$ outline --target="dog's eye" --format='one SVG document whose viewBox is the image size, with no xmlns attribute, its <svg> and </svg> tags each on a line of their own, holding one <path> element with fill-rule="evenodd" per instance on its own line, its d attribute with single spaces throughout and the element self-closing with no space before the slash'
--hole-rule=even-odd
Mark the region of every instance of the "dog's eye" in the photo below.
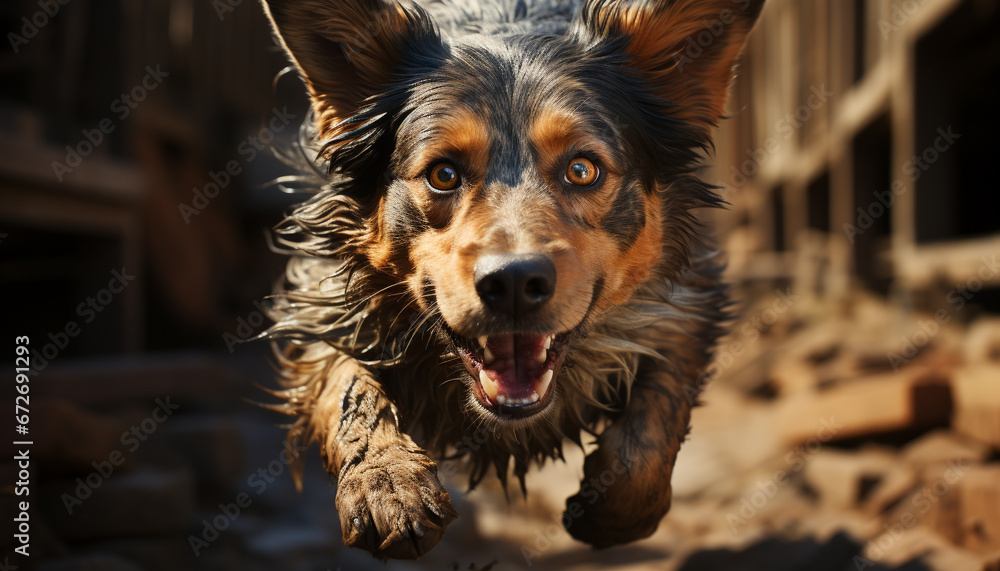
<svg viewBox="0 0 1000 571">
<path fill-rule="evenodd" d="M 427 173 L 427 181 L 433 189 L 444 192 L 451 191 L 458 187 L 461 181 L 458 170 L 454 165 L 448 162 L 440 162 L 433 166 Z"/>
<path fill-rule="evenodd" d="M 597 179 L 599 175 L 598 167 L 589 159 L 582 157 L 577 157 L 569 163 L 566 173 L 566 180 L 570 183 L 579 186 L 588 186 L 594 183 Z"/>
</svg>

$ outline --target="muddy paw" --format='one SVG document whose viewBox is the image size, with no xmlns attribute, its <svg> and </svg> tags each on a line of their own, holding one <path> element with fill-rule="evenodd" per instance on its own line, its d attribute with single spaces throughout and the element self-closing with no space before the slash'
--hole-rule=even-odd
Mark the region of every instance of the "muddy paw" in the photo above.
<svg viewBox="0 0 1000 571">
<path fill-rule="evenodd" d="M 659 463 L 632 462 L 628 468 L 613 454 L 604 454 L 599 450 L 588 457 L 585 463 L 585 477 L 577 494 L 567 499 L 563 520 L 569 533 L 576 539 L 600 549 L 643 539 L 653 534 L 670 507 L 671 499 L 670 475 L 672 466 Z"/>
<path fill-rule="evenodd" d="M 441 539 L 447 525 L 457 517 L 448 495 L 438 480 L 436 465 L 424 454 L 402 449 L 393 449 L 371 456 L 345 470 L 338 482 L 336 502 L 343 532 L 343 541 L 347 545 L 368 550 L 381 559 L 415 559 L 427 552 Z"/>
</svg>

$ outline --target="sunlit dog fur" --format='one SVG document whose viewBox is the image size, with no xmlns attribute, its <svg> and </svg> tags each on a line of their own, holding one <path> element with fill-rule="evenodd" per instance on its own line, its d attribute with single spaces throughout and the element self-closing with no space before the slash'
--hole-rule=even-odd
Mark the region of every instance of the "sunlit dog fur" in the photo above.
<svg viewBox="0 0 1000 571">
<path fill-rule="evenodd" d="M 573 537 L 601 548 L 650 536 L 670 507 L 672 469 L 726 315 L 727 301 L 718 254 L 704 240 L 695 209 L 720 206 L 722 200 L 696 174 L 724 105 L 738 54 L 764 0 L 445 0 L 399 3 L 392 0 L 265 0 L 265 9 L 308 89 L 314 113 L 315 160 L 324 170 L 323 185 L 276 230 L 280 243 L 295 250 L 274 304 L 273 336 L 283 371 L 282 411 L 297 417 L 288 439 L 296 450 L 318 440 L 327 469 L 337 481 L 337 505 L 346 544 L 367 549 L 380 558 L 414 558 L 435 546 L 456 514 L 429 455 L 462 458 L 474 487 L 491 469 L 505 485 L 511 472 L 522 482 L 530 466 L 561 457 L 562 443 L 596 439 L 597 448 L 586 457 L 581 492 L 566 501 L 584 510 L 567 519 Z M 613 468 L 615 484 L 598 495 L 586 483 Z M 492 351 L 510 350 L 490 369 Z"/>
</svg>

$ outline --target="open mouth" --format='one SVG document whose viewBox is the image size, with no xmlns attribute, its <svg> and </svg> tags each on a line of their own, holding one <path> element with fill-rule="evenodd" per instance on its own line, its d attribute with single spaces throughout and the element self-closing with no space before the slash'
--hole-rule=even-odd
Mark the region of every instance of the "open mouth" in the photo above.
<svg viewBox="0 0 1000 571">
<path fill-rule="evenodd" d="M 556 379 L 575 333 L 571 331 L 560 334 L 510 334 L 490 336 L 482 336 L 477 339 L 468 339 L 449 332 L 457 352 L 474 381 L 473 394 L 481 406 L 498 415 L 523 418 L 539 413 L 547 407 L 554 395 Z"/>
</svg>

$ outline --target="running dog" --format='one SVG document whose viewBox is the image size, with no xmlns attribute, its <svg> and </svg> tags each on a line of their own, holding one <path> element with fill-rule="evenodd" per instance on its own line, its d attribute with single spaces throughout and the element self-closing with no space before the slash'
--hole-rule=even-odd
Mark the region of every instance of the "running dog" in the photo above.
<svg viewBox="0 0 1000 571">
<path fill-rule="evenodd" d="M 567 500 L 568 533 L 599 548 L 649 537 L 670 508 L 672 468 L 728 312 L 719 259 L 696 216 L 696 209 L 718 207 L 722 198 L 696 176 L 723 111 L 737 58 L 765 0 L 290 0 L 263 0 L 265 10 L 311 96 L 314 163 L 322 167 L 323 183 L 275 229 L 279 243 L 295 251 L 274 299 L 272 336 L 282 371 L 281 410 L 296 417 L 288 442 L 298 450 L 317 440 L 328 471 L 337 481 L 336 503 L 346 544 L 370 550 L 378 558 L 416 558 L 434 546 L 457 515 L 431 458 L 460 458 L 474 487 L 492 468 L 505 486 L 511 472 L 522 482 L 530 466 L 561 457 L 563 443 L 595 438 L 597 447 L 586 458 L 580 492 Z M 613 485 L 598 484 L 611 473 Z"/>
</svg>

